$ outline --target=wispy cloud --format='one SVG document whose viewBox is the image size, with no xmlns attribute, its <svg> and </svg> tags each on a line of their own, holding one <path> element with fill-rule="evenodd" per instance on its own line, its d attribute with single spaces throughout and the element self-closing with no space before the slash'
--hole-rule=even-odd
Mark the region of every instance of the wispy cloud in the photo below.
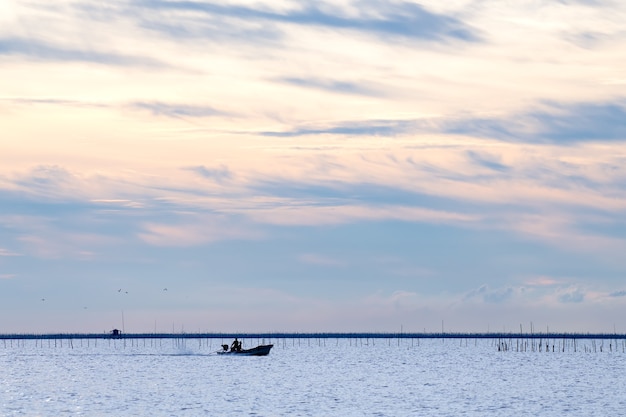
<svg viewBox="0 0 626 417">
<path fill-rule="evenodd" d="M 480 152 L 472 150 L 468 150 L 467 154 L 470 159 L 477 164 L 485 167 L 495 171 L 504 172 L 508 172 L 512 168 L 505 164 L 503 164 L 498 156 L 484 152 Z"/>
<path fill-rule="evenodd" d="M 584 290 L 581 284 L 572 283 L 573 279 L 563 280 L 557 283 L 555 280 L 549 280 L 548 284 L 544 284 L 545 279 L 539 283 L 532 281 L 530 285 L 514 286 L 510 285 L 493 288 L 485 284 L 464 294 L 462 300 L 463 303 L 468 302 L 479 302 L 487 304 L 494 304 L 531 305 L 537 308 L 541 306 L 545 307 L 556 308 L 561 304 L 577 304 L 585 302 L 601 301 L 605 295 Z M 617 291 L 608 295 L 610 297 L 618 298 L 623 296 Z"/>
<path fill-rule="evenodd" d="M 525 281 L 524 284 L 529 286 L 546 287 L 552 287 L 562 285 L 563 280 L 557 279 L 552 277 L 544 276 L 540 276 L 538 277 L 534 277 Z"/>
<path fill-rule="evenodd" d="M 225 18 L 249 21 L 256 21 L 318 27 L 339 30 L 350 30 L 373 35 L 437 41 L 452 39 L 474 42 L 480 39 L 477 32 L 456 18 L 432 12 L 420 5 L 408 2 L 370 1 L 357 3 L 356 12 L 348 13 L 327 3 L 309 2 L 299 7 L 280 11 L 265 7 L 251 7 L 239 5 L 228 5 L 206 2 L 145 0 L 147 1 L 133 3 L 134 7 L 152 10 L 168 10 L 194 12 L 221 19 Z"/>
<path fill-rule="evenodd" d="M 285 77 L 283 78 L 276 78 L 275 81 L 292 85 L 305 88 L 317 89 L 333 93 L 342 94 L 348 94 L 360 96 L 378 97 L 382 97 L 386 95 L 383 88 L 381 87 L 372 86 L 371 83 L 362 83 L 313 78 Z"/>
<path fill-rule="evenodd" d="M 0 274 L 0 279 L 4 280 L 8 280 L 16 278 L 17 275 L 13 274 Z"/>
<path fill-rule="evenodd" d="M 470 224 L 480 217 L 467 214 L 426 209 L 419 207 L 386 206 L 378 207 L 370 207 L 363 205 L 332 205 L 326 206 L 293 204 L 291 205 L 283 205 L 272 208 L 259 208 L 249 213 L 249 217 L 258 222 L 276 225 L 305 225 L 309 226 L 320 225 L 333 225 L 366 221 L 372 221 L 393 220 L 411 222 L 431 222 L 445 224 Z"/>
<path fill-rule="evenodd" d="M 561 143 L 565 144 L 585 141 L 610 140 L 624 140 L 626 136 L 626 105 L 621 101 L 609 103 L 537 103 L 543 110 L 534 110 L 519 114 L 510 115 L 506 118 L 490 119 L 481 118 L 453 120 L 441 120 L 439 124 L 440 131 L 447 133 L 477 135 L 505 140 L 519 141 L 537 143 Z"/>
<path fill-rule="evenodd" d="M 157 102 L 136 102 L 131 105 L 131 107 L 141 110 L 146 110 L 157 116 L 162 116 L 178 118 L 178 117 L 199 118 L 211 117 L 226 114 L 210 106 L 204 106 L 184 104 L 177 104 Z"/>
<path fill-rule="evenodd" d="M 515 295 L 520 293 L 520 289 L 517 289 L 512 287 L 508 287 L 492 289 L 487 285 L 483 285 L 476 289 L 471 291 L 464 296 L 464 300 L 467 301 L 474 299 L 479 299 L 487 303 L 502 303 L 512 299 Z"/>
<path fill-rule="evenodd" d="M 110 106 L 108 104 L 75 100 L 64 99 L 51 97 L 47 98 L 21 97 L 5 98 L 0 97 L 0 102 L 7 102 L 24 105 L 41 105 L 64 106 L 81 108 L 106 108 Z"/>
<path fill-rule="evenodd" d="M 371 136 L 382 136 L 391 137 L 412 131 L 418 131 L 421 123 L 415 120 L 371 120 L 369 121 L 347 121 L 325 126 L 303 126 L 284 131 L 269 131 L 259 132 L 262 136 L 289 137 L 309 136 L 318 135 L 330 135 Z"/>
<path fill-rule="evenodd" d="M 86 62 L 106 65 L 123 66 L 131 66 L 157 68 L 165 68 L 170 66 L 156 59 L 143 56 L 123 54 L 112 52 L 73 48 L 61 45 L 56 45 L 48 42 L 35 39 L 23 38 L 6 38 L 0 38 L 0 55 L 19 56 L 38 61 L 69 62 Z"/>
<path fill-rule="evenodd" d="M 538 128 L 536 136 L 537 141 L 551 141 L 563 143 L 591 140 L 626 140 L 626 105 L 623 101 L 611 103 L 583 103 L 568 105 L 551 104 L 547 112 L 532 112 L 527 116 L 532 120 L 536 121 Z"/>
<path fill-rule="evenodd" d="M 573 288 L 568 288 L 562 291 L 558 296 L 559 301 L 563 303 L 582 303 L 585 299 L 585 292 L 578 288 L 572 287 Z"/>
<path fill-rule="evenodd" d="M 622 101 L 607 103 L 536 103 L 543 110 L 536 110 L 494 118 L 473 117 L 465 115 L 449 115 L 445 117 L 401 120 L 364 120 L 344 121 L 324 126 L 300 126 L 284 131 L 268 131 L 260 133 L 266 136 L 293 137 L 319 135 L 386 136 L 390 137 L 411 133 L 435 133 L 468 135 L 508 141 L 534 143 L 556 143 L 567 144 L 590 141 L 622 141 L 626 139 L 626 104 Z M 476 160 L 479 155 L 469 153 Z M 498 170 L 505 167 L 497 165 Z M 496 168 L 492 161 L 492 168 Z"/>
<path fill-rule="evenodd" d="M 51 196 L 55 195 L 60 196 L 66 196 L 68 193 L 68 189 L 77 189 L 80 183 L 79 178 L 63 167 L 58 165 L 41 165 L 32 168 L 28 174 L 17 177 L 13 182 L 21 189 L 27 190 L 31 193 L 42 195 Z"/>
<path fill-rule="evenodd" d="M 187 216 L 175 223 L 157 223 L 153 222 L 143 224 L 138 236 L 142 241 L 150 245 L 168 247 L 181 247 L 194 246 L 221 241 L 236 240 L 257 240 L 263 238 L 263 232 L 253 225 L 224 216 L 197 215 L 195 216 Z M 195 218 L 194 222 L 189 217 Z"/>
<path fill-rule="evenodd" d="M 222 182 L 233 178 L 233 174 L 227 166 L 223 165 L 217 168 L 211 168 L 204 166 L 188 167 L 184 169 L 195 173 L 205 178 L 213 180 L 221 183 Z"/>
</svg>

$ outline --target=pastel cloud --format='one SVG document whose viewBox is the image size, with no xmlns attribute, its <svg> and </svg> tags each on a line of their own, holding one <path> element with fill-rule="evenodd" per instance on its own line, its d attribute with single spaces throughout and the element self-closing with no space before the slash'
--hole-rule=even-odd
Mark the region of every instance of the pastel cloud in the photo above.
<svg viewBox="0 0 626 417">
<path fill-rule="evenodd" d="M 167 281 L 172 268 L 184 269 L 195 307 L 186 309 L 183 295 L 167 306 L 178 320 L 212 310 L 201 296 L 225 281 L 233 284 L 210 301 L 226 303 L 241 296 L 263 311 L 258 318 L 284 318 L 267 300 L 298 312 L 283 323 L 298 331 L 299 322 L 316 329 L 344 316 L 343 330 L 363 325 L 363 318 L 379 328 L 395 327 L 406 317 L 427 317 L 424 327 L 439 328 L 441 319 L 451 322 L 453 312 L 470 328 L 496 317 L 517 326 L 530 307 L 567 325 L 596 309 L 597 324 L 624 311 L 621 278 L 624 272 L 626 189 L 626 92 L 622 4 L 578 1 L 506 3 L 494 0 L 453 2 L 427 1 L 254 2 L 124 1 L 109 3 L 60 1 L 53 4 L 14 2 L 0 4 L 0 149 L 0 265 L 4 284 L 28 297 L 35 291 L 19 284 L 30 279 L 43 289 L 96 274 L 89 285 L 115 286 L 122 279 L 142 289 Z M 149 323 L 164 299 L 151 295 L 137 308 Z M 232 315 L 231 325 L 244 326 L 249 310 Z M 87 284 L 75 286 L 86 299 L 92 296 Z M 50 283 L 35 277 L 51 270 Z M 77 271 L 69 278 L 53 271 Z"/>
<path fill-rule="evenodd" d="M 448 38 L 457 38 L 463 40 L 476 40 L 477 36 L 462 22 L 452 17 L 431 12 L 420 5 L 408 2 L 399 2 L 379 1 L 361 2 L 345 11 L 326 3 L 309 3 L 299 7 L 289 7 L 279 10 L 263 7 L 254 8 L 249 6 L 199 2 L 153 1 L 138 2 L 132 5 L 152 10 L 195 12 L 206 16 L 247 21 L 262 21 L 328 28 L 338 30 L 349 30 L 379 35 L 430 40 L 438 40 Z M 174 35 L 187 33 L 182 27 L 170 27 L 168 33 Z"/>
<path fill-rule="evenodd" d="M 544 110 L 518 114 L 511 114 L 489 119 L 451 115 L 447 118 L 395 120 L 353 121 L 341 122 L 333 126 L 303 127 L 281 132 L 260 132 L 267 136 L 292 137 L 331 134 L 341 134 L 370 136 L 374 135 L 397 136 L 412 133 L 418 134 L 435 133 L 468 135 L 486 137 L 502 140 L 512 141 L 544 143 L 548 142 L 567 143 L 585 141 L 604 141 L 609 140 L 622 141 L 626 136 L 626 125 L 622 122 L 626 117 L 626 106 L 623 99 L 610 103 L 581 103 L 541 105 Z M 333 87 L 331 83 L 328 88 L 337 93 L 349 88 Z M 303 85 L 318 85 L 313 81 L 296 83 Z M 358 91 L 354 86 L 348 90 Z"/>
<path fill-rule="evenodd" d="M 584 301 L 585 296 L 584 292 L 577 288 L 569 288 L 561 292 L 559 296 L 559 301 L 566 303 L 579 303 Z"/>
<path fill-rule="evenodd" d="M 15 38 L 0 38 L 0 55 L 15 56 L 19 56 L 34 60 L 57 62 L 85 62 L 106 65 L 121 66 L 158 67 L 163 67 L 167 65 L 158 60 L 147 57 L 137 56 L 110 52 L 76 49 L 54 45 L 47 42 L 33 39 Z"/>
<path fill-rule="evenodd" d="M 250 227 L 234 223 L 223 217 L 213 218 L 206 216 L 194 219 L 196 221 L 178 224 L 162 224 L 148 223 L 143 225 L 142 229 L 139 233 L 139 238 L 151 245 L 164 246 L 193 246 L 222 240 L 243 239 L 258 239 L 262 237 L 262 233 Z"/>
<path fill-rule="evenodd" d="M 9 280 L 9 279 L 13 279 L 17 276 L 14 274 L 0 274 L 0 279 L 4 279 Z"/>
<path fill-rule="evenodd" d="M 219 115 L 221 115 L 221 112 L 209 106 L 185 105 L 186 104 L 180 105 L 155 102 L 139 102 L 133 103 L 132 107 L 137 109 L 150 111 L 153 115 L 158 116 L 181 117 L 209 117 Z"/>
<path fill-rule="evenodd" d="M 20 254 L 18 253 L 5 248 L 0 247 L 0 257 L 7 257 L 20 256 Z"/>
</svg>

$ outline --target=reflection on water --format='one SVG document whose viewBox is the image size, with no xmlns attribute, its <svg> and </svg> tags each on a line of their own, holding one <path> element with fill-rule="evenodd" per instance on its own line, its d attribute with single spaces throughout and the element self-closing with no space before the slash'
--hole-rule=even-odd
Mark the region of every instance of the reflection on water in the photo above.
<svg viewBox="0 0 626 417">
<path fill-rule="evenodd" d="M 0 416 L 119 415 L 154 416 L 401 416 L 568 415 L 591 416 L 621 415 L 626 408 L 626 384 L 623 377 L 626 366 L 626 354 L 620 341 L 579 341 L 576 349 L 551 349 L 558 341 L 547 342 L 550 349 L 515 349 L 515 341 L 510 341 L 505 351 L 498 340 L 413 340 L 290 339 L 273 341 L 275 347 L 267 357 L 223 357 L 214 353 L 222 347 L 219 340 L 181 341 L 106 341 L 57 345 L 28 340 L 0 347 Z M 256 346 L 257 340 L 244 341 L 244 347 Z"/>
</svg>

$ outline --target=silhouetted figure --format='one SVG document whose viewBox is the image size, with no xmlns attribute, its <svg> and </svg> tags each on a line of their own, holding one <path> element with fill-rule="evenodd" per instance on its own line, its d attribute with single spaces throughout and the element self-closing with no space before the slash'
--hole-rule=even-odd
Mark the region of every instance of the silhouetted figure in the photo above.
<svg viewBox="0 0 626 417">
<path fill-rule="evenodd" d="M 242 345 L 242 344 L 236 337 L 235 339 L 231 345 L 231 351 L 235 351 L 237 352 L 241 351 Z"/>
</svg>

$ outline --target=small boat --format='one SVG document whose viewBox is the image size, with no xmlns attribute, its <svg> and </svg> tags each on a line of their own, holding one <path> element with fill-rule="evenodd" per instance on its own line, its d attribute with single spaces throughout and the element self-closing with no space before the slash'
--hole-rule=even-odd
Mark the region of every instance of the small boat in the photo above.
<svg viewBox="0 0 626 417">
<path fill-rule="evenodd" d="M 216 353 L 224 355 L 233 355 L 256 356 L 264 356 L 268 355 L 270 351 L 274 344 L 270 344 L 268 345 L 260 345 L 256 347 L 248 349 L 234 350 L 228 350 L 228 345 L 223 345 L 223 350 Z"/>
</svg>

